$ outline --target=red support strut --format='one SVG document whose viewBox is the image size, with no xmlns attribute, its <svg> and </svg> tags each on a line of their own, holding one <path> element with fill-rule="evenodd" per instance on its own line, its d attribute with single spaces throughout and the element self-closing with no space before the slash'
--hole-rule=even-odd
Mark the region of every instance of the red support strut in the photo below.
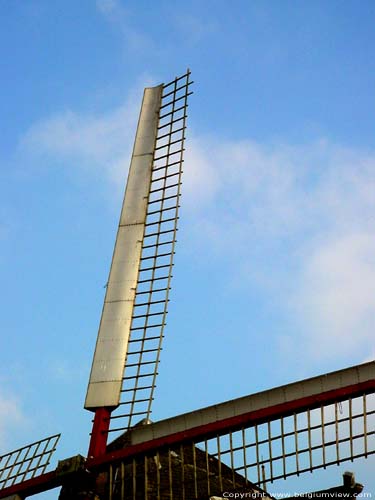
<svg viewBox="0 0 375 500">
<path fill-rule="evenodd" d="M 105 454 L 106 450 L 107 441 L 110 421 L 111 410 L 104 407 L 96 410 L 95 413 L 88 454 L 88 458 L 98 457 L 99 456 Z"/>
</svg>

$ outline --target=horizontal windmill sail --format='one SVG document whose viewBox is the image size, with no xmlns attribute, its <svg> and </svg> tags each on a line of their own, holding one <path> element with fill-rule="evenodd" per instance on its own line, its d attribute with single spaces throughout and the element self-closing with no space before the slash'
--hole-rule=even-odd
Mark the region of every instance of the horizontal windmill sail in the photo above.
<svg viewBox="0 0 375 500">
<path fill-rule="evenodd" d="M 0 498 L 7 498 L 16 494 L 23 498 L 58 486 L 75 484 L 80 492 L 86 487 L 85 483 L 77 484 L 77 470 L 87 471 L 90 477 L 101 476 L 100 495 L 115 500 L 155 498 L 200 500 L 214 496 L 223 497 L 223 493 L 256 492 L 264 499 L 267 495 L 262 491 L 270 482 L 281 491 L 286 491 L 283 480 L 375 455 L 375 362 L 370 362 L 245 396 L 146 425 L 134 426 L 126 435 L 126 441 L 121 437 L 110 444 L 106 453 L 83 461 L 83 470 L 71 467 L 66 470 L 65 464 L 73 459 L 61 462 L 55 470 L 38 477 L 0 489 Z M 354 496 L 345 494 L 348 499 Z M 11 467 L 9 460 L 7 470 Z"/>
<path fill-rule="evenodd" d="M 113 443 L 108 454 L 89 462 L 89 467 L 100 467 L 114 477 L 120 476 L 118 471 L 127 471 L 122 480 L 131 486 L 140 468 L 147 473 L 146 462 L 149 470 L 146 482 L 150 484 L 166 484 L 171 491 L 182 479 L 185 490 L 195 492 L 186 498 L 202 498 L 200 492 L 202 484 L 207 487 L 207 495 L 219 494 L 224 491 L 243 491 L 244 481 L 263 488 L 268 484 L 341 464 L 361 458 L 366 458 L 375 455 L 375 362 L 370 362 L 334 372 L 303 380 L 183 414 L 143 426 L 136 426 L 127 433 L 125 448 L 121 438 Z M 168 470 L 152 467 L 156 457 L 160 459 Z M 233 484 L 227 485 L 228 471 Z M 180 465 L 175 467 L 172 462 L 175 459 Z M 164 478 L 158 481 L 157 475 Z M 173 457 L 169 461 L 164 458 Z"/>
<path fill-rule="evenodd" d="M 177 231 L 185 136 L 190 79 L 190 70 L 167 84 L 145 89 L 127 184 L 104 303 L 97 341 L 85 404 L 85 408 L 96 412 L 99 408 L 119 409 L 111 415 L 111 430 L 127 429 L 139 420 L 150 416 L 168 306 Z"/>
<path fill-rule="evenodd" d="M 32 443 L 0 456 L 0 490 L 31 479 L 41 475 L 45 472 L 50 462 L 52 456 L 55 451 L 61 434 L 56 434 Z"/>
<path fill-rule="evenodd" d="M 122 437 L 112 442 L 106 453 L 87 459 L 83 468 L 92 476 L 99 474 L 105 483 L 100 486 L 103 497 L 115 500 L 155 498 L 200 499 L 212 496 L 222 497 L 223 492 L 261 491 L 270 482 L 285 492 L 282 480 L 375 455 L 375 362 L 370 362 L 267 390 L 142 426 L 134 426 L 126 435 L 126 442 Z M 0 489 L 0 499 L 16 494 L 23 498 L 62 485 L 70 485 L 77 480 L 77 469 L 65 467 L 64 460 L 55 471 Z M 82 484 L 76 484 L 82 492 Z"/>
</svg>

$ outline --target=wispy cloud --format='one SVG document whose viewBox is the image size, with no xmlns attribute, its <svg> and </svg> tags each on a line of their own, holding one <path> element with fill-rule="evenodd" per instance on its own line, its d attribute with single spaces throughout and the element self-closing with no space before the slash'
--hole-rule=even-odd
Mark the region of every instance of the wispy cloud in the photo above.
<svg viewBox="0 0 375 500">
<path fill-rule="evenodd" d="M 43 119 L 33 124 L 21 139 L 20 149 L 38 157 L 43 156 L 53 160 L 58 163 L 64 165 L 70 162 L 70 167 L 94 176 L 106 177 L 113 184 L 123 183 L 124 175 L 128 167 L 138 116 L 138 112 L 142 97 L 142 88 L 137 86 L 130 92 L 129 96 L 122 105 L 105 114 L 85 114 L 69 110 Z M 154 83 L 152 78 L 145 76 L 150 86 Z"/>
<path fill-rule="evenodd" d="M 71 383 L 83 380 L 86 382 L 87 374 L 89 370 L 90 366 L 85 364 L 81 364 L 78 366 L 70 360 L 60 358 L 56 358 L 51 360 L 49 364 L 49 372 L 51 376 L 58 382 L 68 384 L 66 383 Z"/>
<path fill-rule="evenodd" d="M 302 271 L 298 281 L 293 299 L 301 320 L 306 321 L 308 333 L 316 332 L 308 337 L 308 344 L 311 350 L 318 356 L 322 356 L 322 346 L 326 356 L 353 353 L 354 357 L 358 356 L 365 347 L 364 354 L 369 346 L 375 326 L 375 242 L 373 230 L 368 232 L 361 226 L 358 231 L 348 230 L 346 234 L 333 234 L 318 243 L 304 257 Z"/>
<path fill-rule="evenodd" d="M 106 15 L 112 14 L 113 12 L 117 12 L 121 7 L 119 2 L 116 0 L 97 0 L 96 5 L 98 10 L 102 13 Z"/>
<path fill-rule="evenodd" d="M 236 266 L 231 273 L 238 286 L 253 286 L 290 315 L 299 333 L 298 338 L 280 338 L 281 348 L 298 349 L 312 358 L 330 356 L 333 348 L 339 356 L 363 356 L 375 326 L 375 218 L 375 153 L 342 147 L 325 140 L 302 146 L 283 144 L 259 144 L 251 140 L 230 141 L 212 136 L 190 138 L 187 149 L 184 188 L 184 203 L 197 251 L 214 253 L 220 258 L 228 258 L 228 241 L 236 242 L 232 247 Z M 29 149 L 65 158 L 76 158 L 75 164 L 104 177 L 116 184 L 127 168 L 140 100 L 132 97 L 122 106 L 104 116 L 85 116 L 72 111 L 47 119 L 32 126 L 22 141 Z"/>
<path fill-rule="evenodd" d="M 15 431 L 20 431 L 19 427 L 23 425 L 26 421 L 26 419 L 22 411 L 20 402 L 13 396 L 0 391 L 0 448 L 5 451 L 9 445 L 10 440 L 8 436 L 12 435 Z"/>
<path fill-rule="evenodd" d="M 97 0 L 96 5 L 97 9 L 105 18 L 110 23 L 119 30 L 124 39 L 126 49 L 134 53 L 142 53 L 146 51 L 152 51 L 156 49 L 156 46 L 154 42 L 147 32 L 135 26 L 135 23 L 131 21 L 131 11 L 127 8 L 118 0 Z"/>
<path fill-rule="evenodd" d="M 287 310 L 301 332 L 298 339 L 288 340 L 294 348 L 312 357 L 331 358 L 333 350 L 337 356 L 359 356 L 368 349 L 375 324 L 375 189 L 375 154 L 340 147 L 324 140 L 301 148 L 280 144 L 260 145 L 250 141 L 232 142 L 207 140 L 191 146 L 191 161 L 187 160 L 187 165 L 199 163 L 204 170 L 198 175 L 193 166 L 187 198 L 199 196 L 202 191 L 202 184 L 208 188 L 204 195 L 207 205 L 196 217 L 197 226 L 208 228 L 205 236 L 212 239 L 212 248 L 222 247 L 223 254 L 227 252 L 227 241 L 235 242 L 236 266 L 242 281 L 266 289 L 270 300 Z M 212 180 L 207 184 L 207 174 Z"/>
<path fill-rule="evenodd" d="M 217 32 L 218 30 L 218 23 L 210 19 L 204 19 L 186 12 L 181 12 L 173 16 L 173 24 L 175 27 L 178 34 L 183 37 L 184 41 L 191 45 L 199 44 L 203 39 Z"/>
<path fill-rule="evenodd" d="M 218 22 L 209 17 L 205 17 L 187 12 L 182 6 L 176 6 L 176 9 L 166 9 L 159 5 L 158 17 L 152 9 L 140 18 L 136 17 L 132 8 L 119 0 L 96 0 L 96 9 L 103 17 L 123 39 L 125 50 L 134 54 L 166 57 L 178 47 L 180 51 L 185 47 L 190 48 L 195 45 L 202 43 L 205 39 L 218 31 L 219 27 Z M 160 24 L 162 21 L 166 35 L 161 43 L 159 38 L 153 36 L 152 24 Z"/>
</svg>

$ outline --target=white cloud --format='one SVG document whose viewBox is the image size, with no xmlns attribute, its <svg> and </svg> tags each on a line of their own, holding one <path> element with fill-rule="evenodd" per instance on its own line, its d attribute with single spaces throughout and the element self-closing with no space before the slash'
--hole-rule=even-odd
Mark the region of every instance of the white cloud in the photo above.
<svg viewBox="0 0 375 500">
<path fill-rule="evenodd" d="M 208 36 L 218 31 L 218 23 L 210 19 L 204 19 L 187 12 L 181 12 L 173 16 L 173 26 L 175 24 L 176 32 L 183 37 L 184 41 L 189 43 L 191 45 L 195 45 L 199 43 Z"/>
<path fill-rule="evenodd" d="M 230 141 L 213 137 L 190 137 L 187 146 L 183 192 L 185 209 L 191 213 L 185 219 L 191 226 L 191 234 L 196 236 L 194 243 L 200 252 L 215 253 L 220 257 L 235 261 L 235 269 L 231 270 L 234 282 L 255 288 L 288 313 L 301 333 L 288 343 L 313 357 L 332 355 L 332 348 L 340 356 L 360 355 L 369 343 L 375 324 L 375 175 L 375 153 L 341 147 L 326 140 L 303 146 L 280 144 L 259 144 L 251 140 Z M 23 144 L 32 150 L 75 160 L 75 164 L 116 183 L 121 179 L 121 188 L 130 155 L 140 100 L 131 96 L 124 105 L 103 116 L 87 116 L 70 111 L 35 124 L 25 136 Z M 232 250 L 228 255 L 228 241 Z"/>
<path fill-rule="evenodd" d="M 116 0 L 97 0 L 96 4 L 97 8 L 100 12 L 104 14 L 108 14 L 113 12 L 117 10 L 116 9 L 120 8 L 119 5 L 120 5 L 118 1 Z"/>
<path fill-rule="evenodd" d="M 220 246 L 224 256 L 228 251 L 228 241 L 232 242 L 231 247 L 239 278 L 244 284 L 263 289 L 276 306 L 286 309 L 300 331 L 299 337 L 292 340 L 293 353 L 312 357 L 331 358 L 334 351 L 336 356 L 359 358 L 370 346 L 375 323 L 375 156 L 367 152 L 345 149 L 325 141 L 302 147 L 294 147 L 278 144 L 263 146 L 250 141 L 229 142 L 209 139 L 204 145 L 194 142 L 187 160 L 187 197 L 190 205 L 196 207 L 203 203 L 199 198 L 206 198 L 204 207 L 194 216 L 199 231 L 206 229 L 203 251 L 211 253 Z M 197 175 L 197 165 L 205 170 Z"/>
<path fill-rule="evenodd" d="M 336 356 L 347 352 L 357 353 L 372 339 L 375 326 L 375 243 L 374 232 L 349 232 L 346 234 L 334 235 L 319 243 L 313 251 L 304 257 L 304 266 L 299 281 L 294 300 L 300 314 L 309 325 L 309 331 L 313 329 L 316 334 L 308 339 L 310 347 L 318 356 L 323 346 L 329 356 L 334 352 Z"/>
<path fill-rule="evenodd" d="M 54 378 L 59 382 L 66 384 L 75 382 L 83 380 L 86 383 L 87 374 L 90 366 L 85 364 L 81 364 L 78 366 L 70 360 L 64 359 L 56 358 L 50 361 L 49 368 L 50 375 Z"/>
<path fill-rule="evenodd" d="M 181 52 L 181 47 L 196 45 L 202 43 L 205 38 L 218 31 L 218 24 L 210 18 L 203 18 L 192 14 L 178 8 L 173 10 L 160 8 L 160 13 L 166 32 L 172 36 L 173 43 L 168 36 L 163 39 L 162 43 L 156 38 L 151 35 L 152 30 L 146 28 L 154 22 L 160 24 L 160 19 L 151 18 L 147 16 L 154 14 L 147 13 L 140 18 L 137 18 L 136 13 L 127 3 L 119 0 L 96 0 L 96 6 L 97 10 L 113 27 L 121 36 L 124 42 L 125 50 L 136 54 L 152 56 L 160 56 L 164 59 L 178 46 Z"/>
<path fill-rule="evenodd" d="M 129 8 L 124 6 L 119 0 L 97 0 L 96 5 L 97 9 L 105 18 L 109 22 L 120 32 L 124 40 L 126 50 L 129 50 L 134 53 L 142 53 L 156 50 L 156 46 L 154 42 L 147 33 L 147 32 L 136 27 Z"/>
<path fill-rule="evenodd" d="M 113 183 L 123 185 L 124 177 L 129 163 L 142 95 L 141 88 L 137 87 L 131 91 L 129 96 L 122 105 L 105 114 L 88 114 L 80 113 L 70 110 L 43 119 L 33 124 L 21 139 L 21 148 L 29 153 L 39 156 L 45 156 L 71 168 L 82 170 L 87 174 L 108 178 Z M 153 85 L 152 78 L 144 77 L 149 84 Z"/>
<path fill-rule="evenodd" d="M 10 437 L 15 431 L 20 430 L 19 427 L 25 423 L 25 416 L 23 415 L 19 401 L 13 396 L 0 392 L 0 447 L 4 450 L 7 448 L 8 444 L 11 440 Z"/>
</svg>

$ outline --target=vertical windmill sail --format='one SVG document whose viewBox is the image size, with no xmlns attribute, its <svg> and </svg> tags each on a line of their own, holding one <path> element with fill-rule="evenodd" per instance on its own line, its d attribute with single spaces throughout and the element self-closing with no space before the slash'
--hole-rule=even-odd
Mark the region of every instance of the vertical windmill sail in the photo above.
<svg viewBox="0 0 375 500">
<path fill-rule="evenodd" d="M 113 410 L 119 407 L 124 410 L 112 415 L 112 430 L 128 429 L 136 421 L 150 416 L 168 304 L 176 239 L 182 171 L 185 135 L 190 79 L 190 70 L 170 83 L 145 89 L 125 194 L 109 277 L 84 408 L 95 412 L 100 434 L 106 428 L 102 421 L 109 421 L 109 416 Z"/>
</svg>

